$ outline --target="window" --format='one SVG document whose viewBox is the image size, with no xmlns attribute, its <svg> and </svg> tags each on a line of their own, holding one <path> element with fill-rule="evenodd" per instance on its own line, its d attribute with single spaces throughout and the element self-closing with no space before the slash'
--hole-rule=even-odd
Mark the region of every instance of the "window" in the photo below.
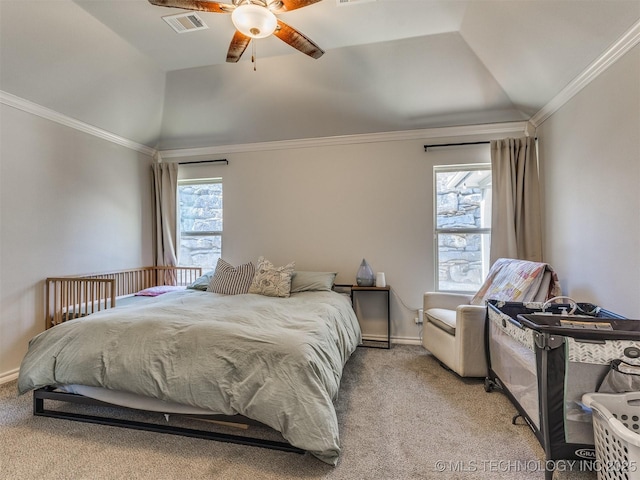
<svg viewBox="0 0 640 480">
<path fill-rule="evenodd" d="M 223 190 L 222 179 L 216 178 L 214 179 L 180 180 L 178 186 L 178 198 L 180 221 L 180 241 L 179 264 L 183 266 L 201 266 L 204 272 L 215 269 L 216 264 L 221 255 L 223 222 Z"/>
<path fill-rule="evenodd" d="M 474 165 L 440 166 L 434 167 L 435 217 L 435 250 L 437 271 L 436 289 L 440 291 L 463 292 L 475 292 L 481 286 L 489 268 L 489 254 L 491 231 L 491 171 L 488 163 Z"/>
</svg>

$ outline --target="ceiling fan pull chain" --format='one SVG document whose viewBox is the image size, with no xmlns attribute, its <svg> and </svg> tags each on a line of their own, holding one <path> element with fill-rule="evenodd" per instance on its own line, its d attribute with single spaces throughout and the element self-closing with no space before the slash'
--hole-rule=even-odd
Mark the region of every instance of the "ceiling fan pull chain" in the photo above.
<svg viewBox="0 0 640 480">
<path fill-rule="evenodd" d="M 256 71 L 257 58 L 256 55 L 256 41 L 255 39 L 251 42 L 252 44 L 252 55 L 251 60 L 253 64 L 253 70 Z"/>
</svg>

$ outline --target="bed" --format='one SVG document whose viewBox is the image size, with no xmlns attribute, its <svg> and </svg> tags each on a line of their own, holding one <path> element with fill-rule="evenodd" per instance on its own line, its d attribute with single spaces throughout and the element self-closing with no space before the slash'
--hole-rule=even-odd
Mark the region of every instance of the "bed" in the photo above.
<svg viewBox="0 0 640 480">
<path fill-rule="evenodd" d="M 293 449 L 308 452 L 324 462 L 336 465 L 340 452 L 339 432 L 333 401 L 337 396 L 344 365 L 361 340 L 361 333 L 348 296 L 327 290 L 294 292 L 284 299 L 252 293 L 228 295 L 188 288 L 157 296 L 151 301 L 104 309 L 60 323 L 33 338 L 21 366 L 18 384 L 19 394 L 34 391 L 34 411 L 42 410 L 43 399 L 65 400 L 70 397 L 166 413 L 211 414 L 225 418 L 255 421 L 279 432 Z M 214 438 L 280 449 L 266 442 L 236 441 L 235 437 Z M 72 301 L 66 310 L 83 310 Z M 140 427 L 100 421 L 112 425 Z"/>
</svg>

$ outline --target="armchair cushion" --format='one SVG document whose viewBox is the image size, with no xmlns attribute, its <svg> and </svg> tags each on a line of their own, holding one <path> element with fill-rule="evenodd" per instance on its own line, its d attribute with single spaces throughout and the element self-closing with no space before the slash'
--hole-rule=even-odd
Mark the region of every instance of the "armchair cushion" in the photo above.
<svg viewBox="0 0 640 480">
<path fill-rule="evenodd" d="M 424 303 L 423 307 L 425 312 L 432 308 L 442 308 L 451 310 L 455 310 L 460 305 L 470 304 L 470 300 L 472 299 L 472 295 L 454 293 L 434 292 L 428 292 L 424 294 Z"/>
<path fill-rule="evenodd" d="M 425 311 L 426 319 L 442 330 L 451 335 L 455 335 L 456 323 L 456 311 L 442 308 L 433 308 Z"/>
</svg>

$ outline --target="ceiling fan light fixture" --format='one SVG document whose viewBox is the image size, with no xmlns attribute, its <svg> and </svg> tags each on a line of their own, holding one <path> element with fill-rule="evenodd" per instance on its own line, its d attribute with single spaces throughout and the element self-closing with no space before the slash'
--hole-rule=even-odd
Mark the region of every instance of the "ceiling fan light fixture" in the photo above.
<svg viewBox="0 0 640 480">
<path fill-rule="evenodd" d="M 275 30 L 277 26 L 277 20 L 274 14 L 266 8 L 259 5 L 251 4 L 244 4 L 237 7 L 232 13 L 232 21 L 237 30 L 243 34 L 252 38 L 263 38 L 272 34 Z"/>
</svg>

